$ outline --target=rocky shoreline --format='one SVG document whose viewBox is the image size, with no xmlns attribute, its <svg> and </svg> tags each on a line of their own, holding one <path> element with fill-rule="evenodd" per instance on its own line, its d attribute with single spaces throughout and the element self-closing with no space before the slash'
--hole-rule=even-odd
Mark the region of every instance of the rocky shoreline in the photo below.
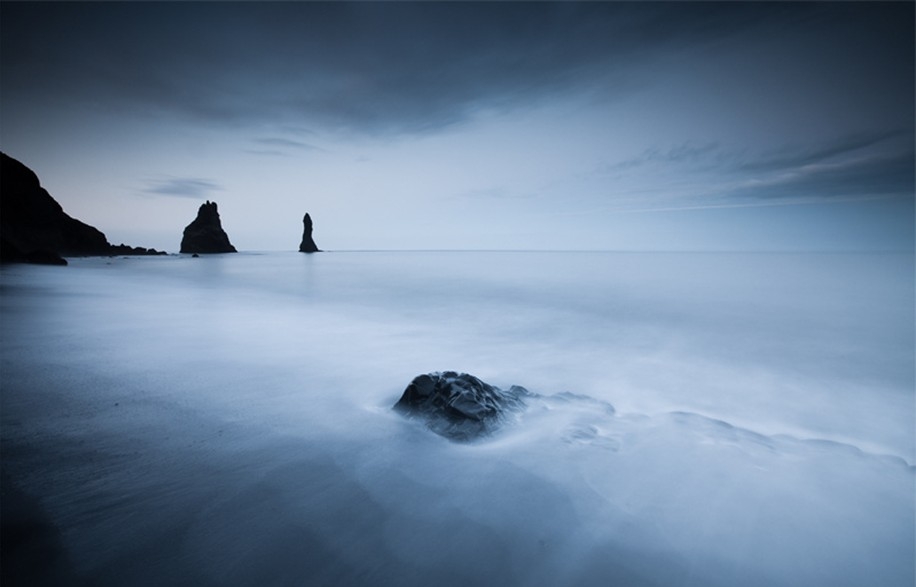
<svg viewBox="0 0 916 587">
<path fill-rule="evenodd" d="M 145 247 L 109 243 L 104 233 L 96 228 L 70 216 L 42 185 L 36 173 L 18 160 L 0 152 L 0 263 L 24 263 L 54 265 L 68 265 L 65 257 L 108 256 L 124 255 L 129 256 L 167 255 L 167 252 Z M 198 210 L 196 218 L 184 228 L 179 252 L 195 255 L 229 253 L 237 252 L 222 226 L 216 202 L 205 201 Z M 310 216 L 307 212 L 303 219 L 303 235 L 298 251 L 308 253 L 321 252 L 312 236 L 313 224 Z"/>
</svg>

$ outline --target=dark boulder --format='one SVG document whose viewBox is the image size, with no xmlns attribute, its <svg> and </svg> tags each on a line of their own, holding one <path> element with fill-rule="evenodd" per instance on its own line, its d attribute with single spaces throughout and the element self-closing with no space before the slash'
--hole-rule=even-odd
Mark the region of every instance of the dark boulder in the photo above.
<svg viewBox="0 0 916 587">
<path fill-rule="evenodd" d="M 232 253 L 237 252 L 234 246 L 230 243 L 228 236 L 222 227 L 216 203 L 208 201 L 200 206 L 197 216 L 193 222 L 187 226 L 184 230 L 180 248 L 180 253 Z"/>
<path fill-rule="evenodd" d="M 308 213 L 306 213 L 303 219 L 303 224 L 304 226 L 302 239 L 299 248 L 299 252 L 308 253 L 321 252 L 314 241 L 312 236 L 313 226 L 312 221 Z"/>
<path fill-rule="evenodd" d="M 469 374 L 446 371 L 416 376 L 407 387 L 393 409 L 408 417 L 423 419 L 432 431 L 451 440 L 470 441 L 490 435 L 511 419 L 512 415 L 525 409 L 525 398 L 532 396 L 524 387 L 511 386 L 507 391 L 488 384 Z"/>
<path fill-rule="evenodd" d="M 26 165 L 0 152 L 0 247 L 0 259 L 4 262 L 24 262 L 65 265 L 66 261 L 60 256 L 103 256 L 115 254 L 114 249 L 102 232 L 66 214 L 59 203 L 41 186 L 38 176 Z M 133 254 L 164 254 L 154 250 L 137 248 Z"/>
</svg>

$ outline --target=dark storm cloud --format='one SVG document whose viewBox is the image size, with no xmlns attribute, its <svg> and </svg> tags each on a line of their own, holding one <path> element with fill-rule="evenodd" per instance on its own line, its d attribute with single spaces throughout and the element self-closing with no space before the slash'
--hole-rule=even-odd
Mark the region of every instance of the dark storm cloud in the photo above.
<svg viewBox="0 0 916 587">
<path fill-rule="evenodd" d="M 370 132 L 422 132 L 464 120 L 480 109 L 510 109 L 584 86 L 617 93 L 650 80 L 655 56 L 737 35 L 743 30 L 771 25 L 809 13 L 812 9 L 709 4 L 517 3 L 100 3 L 31 4 L 2 3 L 2 72 L 7 100 L 65 101 L 68 107 L 178 115 L 226 125 L 294 118 L 331 128 Z"/>
<path fill-rule="evenodd" d="M 162 179 L 149 180 L 143 192 L 147 194 L 173 196 L 200 199 L 207 197 L 211 192 L 218 191 L 222 189 L 220 185 L 212 181 L 198 178 L 164 178 Z"/>
</svg>

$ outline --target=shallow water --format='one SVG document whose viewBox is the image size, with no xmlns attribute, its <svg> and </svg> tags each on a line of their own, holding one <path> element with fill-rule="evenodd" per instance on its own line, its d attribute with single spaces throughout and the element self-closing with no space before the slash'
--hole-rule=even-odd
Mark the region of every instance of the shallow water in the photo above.
<svg viewBox="0 0 916 587">
<path fill-rule="evenodd" d="M 39 504 L 59 534 L 60 553 L 54 571 L 86 584 L 326 585 L 912 585 L 914 562 L 914 296 L 912 255 L 810 255 L 433 252 L 341 252 L 312 255 L 282 253 L 156 258 L 72 259 L 70 267 L 9 266 L 0 271 L 0 411 L 4 475 Z M 388 410 L 415 374 L 446 369 L 466 371 L 503 388 L 517 383 L 545 397 L 497 436 L 471 445 L 454 445 Z M 579 398 L 551 397 L 564 390 Z"/>
</svg>

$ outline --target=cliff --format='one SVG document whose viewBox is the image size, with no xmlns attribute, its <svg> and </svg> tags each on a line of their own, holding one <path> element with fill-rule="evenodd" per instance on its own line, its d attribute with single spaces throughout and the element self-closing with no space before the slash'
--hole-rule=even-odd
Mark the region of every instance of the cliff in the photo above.
<svg viewBox="0 0 916 587">
<path fill-rule="evenodd" d="M 68 215 L 57 201 L 41 186 L 38 176 L 26 165 L 0 152 L 0 260 L 7 262 L 28 262 L 54 264 L 67 264 L 61 256 L 103 256 L 119 254 L 165 254 L 153 249 L 123 245 L 112 246 L 101 231 Z"/>
</svg>

